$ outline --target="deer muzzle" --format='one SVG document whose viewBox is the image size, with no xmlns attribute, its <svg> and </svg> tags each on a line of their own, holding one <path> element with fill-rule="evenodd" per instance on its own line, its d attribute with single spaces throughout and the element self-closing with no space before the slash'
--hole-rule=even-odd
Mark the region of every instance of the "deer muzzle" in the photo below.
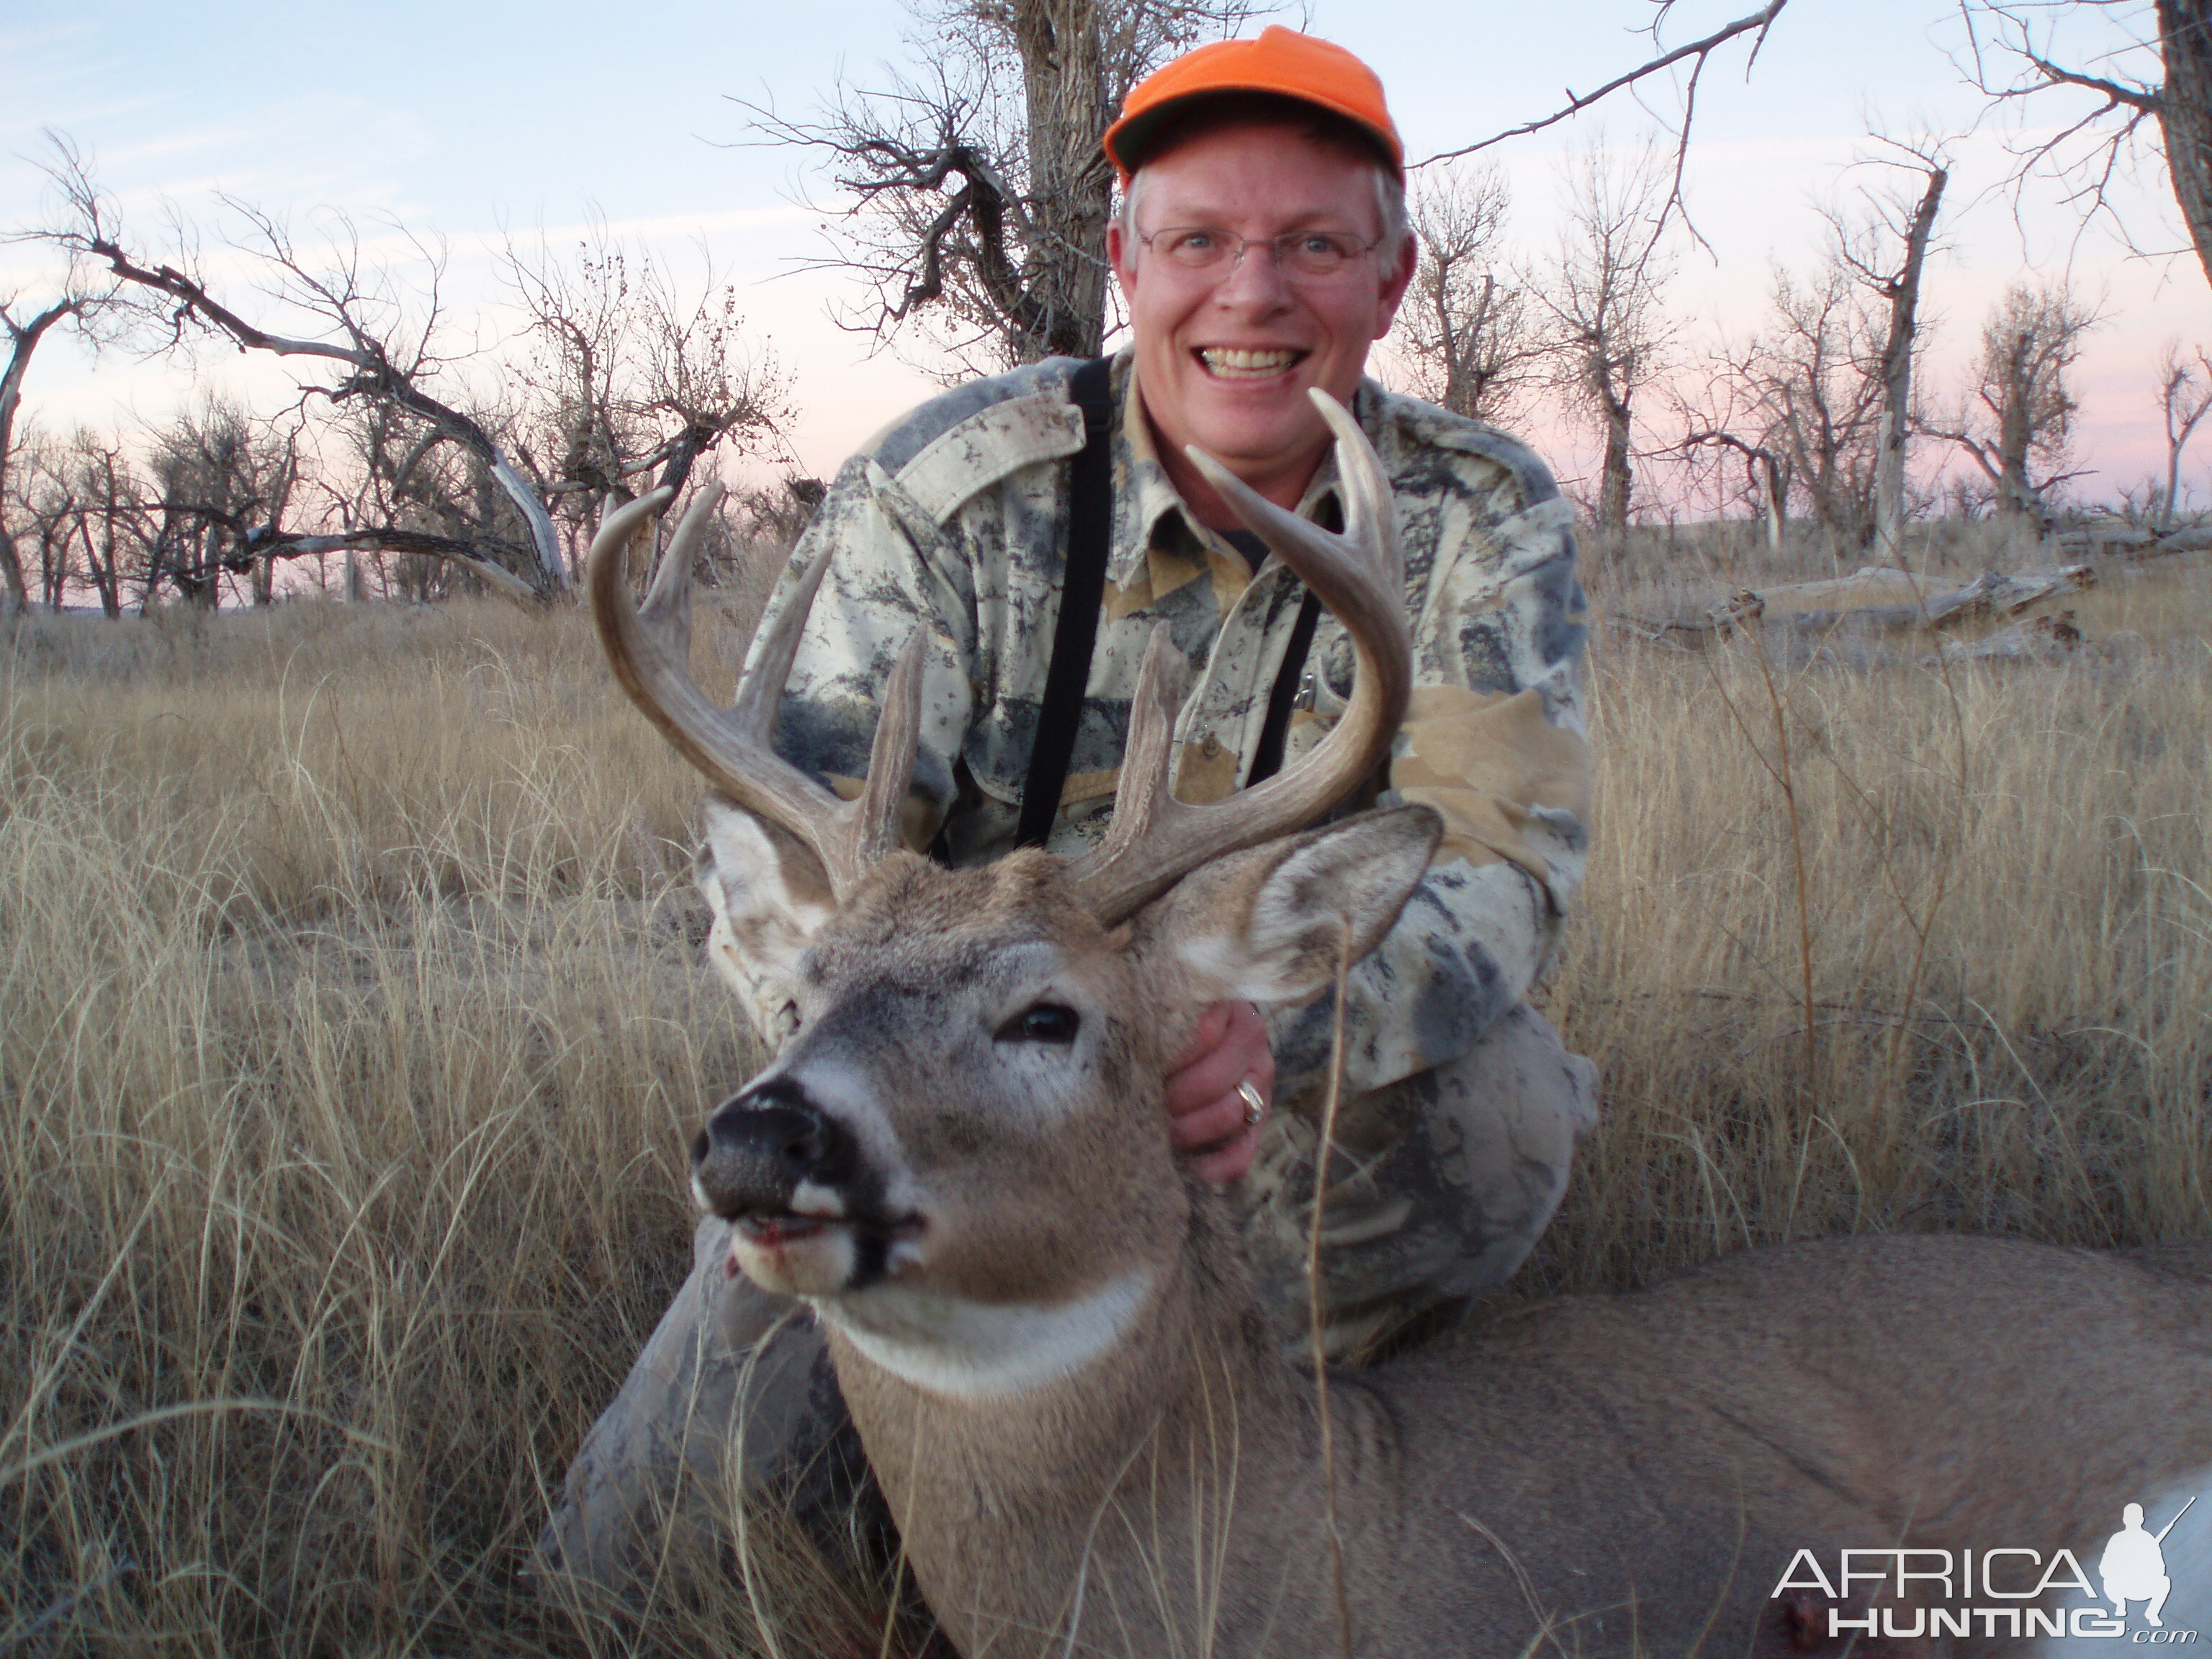
<svg viewBox="0 0 2212 1659">
<path fill-rule="evenodd" d="M 858 1146 L 850 1133 L 807 1097 L 802 1087 L 787 1079 L 770 1079 L 737 1095 L 715 1109 L 693 1146 L 695 1187 L 703 1205 L 725 1220 L 799 1230 L 846 1218 L 849 1190 L 860 1163 Z"/>
</svg>

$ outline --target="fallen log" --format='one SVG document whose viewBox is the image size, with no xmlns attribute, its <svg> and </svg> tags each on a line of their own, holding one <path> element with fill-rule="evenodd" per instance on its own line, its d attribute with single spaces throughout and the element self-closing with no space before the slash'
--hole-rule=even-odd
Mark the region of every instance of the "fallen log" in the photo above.
<svg viewBox="0 0 2212 1659">
<path fill-rule="evenodd" d="M 2071 609 L 2027 620 L 1973 641 L 1953 639 L 1942 641 L 1936 653 L 1923 659 L 1923 666 L 1947 661 L 1994 660 L 2049 661 L 2062 659 L 2078 649 L 2083 641 Z"/>
<path fill-rule="evenodd" d="M 1963 586 L 1938 587 L 1936 578 L 1883 568 L 1864 567 L 1848 577 L 1738 591 L 1698 618 L 1617 615 L 1613 623 L 1651 641 L 1692 649 L 1745 628 L 1775 629 L 1802 635 L 1877 635 L 1954 628 L 2015 615 L 2057 597 L 2094 586 L 2097 574 L 2087 563 L 2014 574 L 1987 571 Z"/>
</svg>

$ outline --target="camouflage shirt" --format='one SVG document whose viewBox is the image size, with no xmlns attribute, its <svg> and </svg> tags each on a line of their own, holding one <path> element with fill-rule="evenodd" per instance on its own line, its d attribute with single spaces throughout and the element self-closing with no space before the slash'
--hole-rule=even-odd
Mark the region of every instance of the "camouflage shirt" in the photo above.
<svg viewBox="0 0 2212 1659">
<path fill-rule="evenodd" d="M 1585 862 L 1589 783 L 1577 670 L 1584 630 L 1568 505 L 1534 454 L 1497 430 L 1369 383 L 1361 385 L 1354 410 L 1392 479 L 1407 564 L 1416 685 L 1381 799 L 1427 802 L 1447 824 L 1435 863 L 1389 936 L 1352 975 L 1346 1008 L 1346 1098 L 1457 1058 L 1526 992 L 1542 965 Z M 1070 459 L 1083 445 L 1085 423 L 1067 390 L 1076 362 L 1059 358 L 956 389 L 894 422 L 843 466 L 770 605 L 781 609 L 798 571 L 827 542 L 838 550 L 809 620 L 780 718 L 778 749 L 849 797 L 867 763 L 880 689 L 915 625 L 932 635 L 908 837 L 958 864 L 987 860 L 1012 849 L 1050 653 L 1068 533 Z M 1069 856 L 1085 850 L 1110 811 L 1137 671 L 1155 623 L 1165 620 L 1188 661 L 1191 690 L 1179 720 L 1178 798 L 1215 800 L 1243 783 L 1300 609 L 1304 587 L 1276 556 L 1259 568 L 1188 514 L 1156 453 L 1125 354 L 1114 365 L 1113 520 L 1103 617 L 1051 849 Z M 1351 643 L 1325 614 L 1308 657 L 1313 707 L 1293 714 L 1283 763 L 1287 767 L 1328 731 L 1351 691 Z M 1331 1019 L 1326 999 L 1273 1019 L 1279 1098 L 1295 1106 L 1326 1074 Z M 1333 456 L 1313 479 L 1298 511 L 1334 528 L 1342 519 Z"/>
</svg>

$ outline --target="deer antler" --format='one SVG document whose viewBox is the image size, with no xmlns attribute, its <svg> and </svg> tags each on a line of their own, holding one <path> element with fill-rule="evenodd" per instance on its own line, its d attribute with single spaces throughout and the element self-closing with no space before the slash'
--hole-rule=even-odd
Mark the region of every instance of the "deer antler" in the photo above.
<svg viewBox="0 0 2212 1659">
<path fill-rule="evenodd" d="M 874 864 L 899 846 L 899 817 L 916 757 L 925 634 L 918 629 L 901 654 L 886 687 L 864 789 L 848 803 L 773 752 L 774 725 L 805 622 L 830 561 L 827 549 L 811 562 L 761 646 L 758 661 L 728 710 L 718 707 L 699 688 L 689 672 L 692 554 L 722 492 L 719 483 L 709 482 L 695 498 L 666 551 L 641 609 L 630 598 L 627 567 L 632 544 L 644 539 L 673 493 L 665 487 L 622 507 L 605 519 L 589 552 L 587 581 L 602 647 L 624 691 L 687 761 L 742 806 L 791 833 L 813 851 L 841 902 Z"/>
<path fill-rule="evenodd" d="M 1334 729 L 1300 764 L 1218 803 L 1194 805 L 1176 801 L 1171 792 L 1172 733 L 1182 695 L 1183 663 L 1164 623 L 1156 627 L 1139 673 L 1111 825 L 1103 842 L 1073 866 L 1070 878 L 1096 915 L 1111 926 L 1211 859 L 1291 832 L 1316 819 L 1358 787 L 1384 757 L 1404 718 L 1411 688 L 1411 641 L 1405 614 L 1403 560 L 1389 484 L 1378 458 L 1348 411 L 1318 388 L 1310 394 L 1335 434 L 1347 500 L 1347 532 L 1337 536 L 1265 500 L 1195 446 L 1186 452 L 1244 523 L 1283 558 L 1344 624 L 1355 647 L 1356 680 L 1349 707 Z"/>
</svg>

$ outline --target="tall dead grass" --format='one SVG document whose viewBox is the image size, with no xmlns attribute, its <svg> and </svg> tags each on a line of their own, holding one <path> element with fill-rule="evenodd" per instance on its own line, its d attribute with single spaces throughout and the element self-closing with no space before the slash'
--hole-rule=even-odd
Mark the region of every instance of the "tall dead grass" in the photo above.
<svg viewBox="0 0 2212 1659">
<path fill-rule="evenodd" d="M 696 960 L 704 919 L 688 883 L 695 784 L 608 686 L 582 619 L 482 609 L 294 607 L 260 616 L 26 623 L 9 641 L 0 696 L 0 1653 L 731 1652 L 760 1644 L 745 1598 L 661 1606 L 625 1638 L 549 1614 L 525 1571 L 563 1465 L 688 1264 L 683 1147 L 701 1112 L 751 1065 L 732 1009 Z M 1540 1290 L 1632 1282 L 1751 1241 L 1859 1228 L 1989 1230 L 2104 1243 L 2203 1231 L 2212 907 L 2206 892 L 2212 605 L 2201 573 L 2174 571 L 2087 595 L 2079 608 L 2093 640 L 2136 637 L 2061 667 L 1781 669 L 1741 643 L 1705 656 L 1613 644 L 1595 663 L 1601 822 L 1584 912 L 1549 992 L 1553 1011 L 1606 1071 L 1607 1119 L 1527 1282 Z M 776 1614 L 781 1654 L 876 1653 L 874 1615 L 811 1596 Z"/>
</svg>

